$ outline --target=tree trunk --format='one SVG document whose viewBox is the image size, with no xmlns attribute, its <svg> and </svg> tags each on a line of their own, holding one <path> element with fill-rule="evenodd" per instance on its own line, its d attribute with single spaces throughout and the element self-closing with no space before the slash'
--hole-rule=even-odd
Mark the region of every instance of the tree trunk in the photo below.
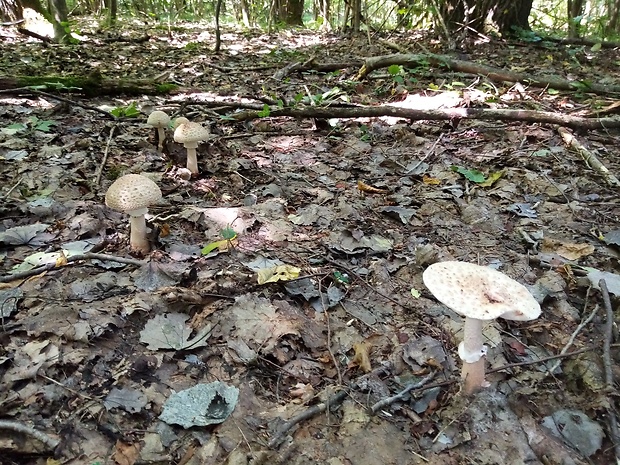
<svg viewBox="0 0 620 465">
<path fill-rule="evenodd" d="M 567 0 L 568 31 L 568 38 L 576 38 L 580 37 L 580 24 L 582 16 L 584 9 L 584 0 Z"/>
<path fill-rule="evenodd" d="M 515 34 L 515 28 L 530 30 L 528 19 L 532 6 L 532 0 L 439 0 L 439 13 L 450 33 L 474 31 L 485 32 L 486 28 L 486 22 L 490 19 L 501 34 L 509 36 Z"/>
<path fill-rule="evenodd" d="M 240 2 L 240 6 L 243 25 L 247 28 L 251 28 L 251 20 L 250 9 L 248 4 L 248 0 L 241 0 Z"/>
<path fill-rule="evenodd" d="M 22 5 L 16 0 L 0 0 L 0 19 L 4 22 L 9 22 L 18 21 L 23 19 L 23 12 Z"/>
<path fill-rule="evenodd" d="M 315 0 L 314 7 L 315 5 L 315 20 L 319 21 L 321 22 L 320 29 L 322 31 L 332 31 L 331 18 L 331 0 Z"/>
<path fill-rule="evenodd" d="M 220 53 L 221 43 L 220 19 L 221 8 L 223 0 L 217 0 L 215 13 L 216 31 L 216 39 L 214 51 L 216 53 Z"/>
<path fill-rule="evenodd" d="M 284 19 L 287 25 L 292 26 L 303 26 L 304 0 L 287 0 L 286 5 L 286 15 Z"/>
<path fill-rule="evenodd" d="M 68 43 L 70 40 L 70 31 L 68 23 L 68 8 L 65 0 L 48 0 L 48 9 L 53 18 L 52 23 L 54 27 L 54 40 L 60 43 Z"/>
</svg>

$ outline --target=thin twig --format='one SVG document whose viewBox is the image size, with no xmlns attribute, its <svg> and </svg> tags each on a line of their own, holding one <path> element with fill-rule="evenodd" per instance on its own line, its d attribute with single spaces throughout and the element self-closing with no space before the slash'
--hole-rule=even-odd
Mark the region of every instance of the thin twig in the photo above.
<svg viewBox="0 0 620 465">
<path fill-rule="evenodd" d="M 53 451 L 60 443 L 60 441 L 46 434 L 31 427 L 15 421 L 4 420 L 0 420 L 0 429 L 4 429 L 13 431 L 27 435 L 32 437 L 39 441 Z"/>
<path fill-rule="evenodd" d="M 398 401 L 406 400 L 408 394 L 413 390 L 418 389 L 424 386 L 433 379 L 436 374 L 437 373 L 433 371 L 428 375 L 418 382 L 409 384 L 408 386 L 397 394 L 393 396 L 385 398 L 375 403 L 370 409 L 372 413 L 376 413 L 379 410 L 386 406 Z"/>
<path fill-rule="evenodd" d="M 107 162 L 108 155 L 111 142 L 115 131 L 117 127 L 117 124 L 114 124 L 110 130 L 109 135 L 101 162 L 97 169 L 96 175 L 94 183 L 98 186 L 100 184 L 101 176 Z"/>
<path fill-rule="evenodd" d="M 581 322 L 572 334 L 569 339 L 569 340 L 559 354 L 561 355 L 567 352 L 572 345 L 576 337 L 586 325 L 590 323 L 597 313 L 599 308 L 598 304 L 596 304 L 592 312 L 586 319 Z M 549 375 L 556 371 L 561 364 L 561 361 L 558 360 L 552 367 L 548 369 L 546 374 Z"/>
<path fill-rule="evenodd" d="M 103 115 L 108 119 L 115 120 L 118 118 L 111 113 L 97 107 L 89 105 L 73 100 L 46 92 L 37 90 L 27 87 L 26 91 L 36 95 L 40 95 L 49 98 L 83 108 L 87 110 L 93 111 Z"/>
<path fill-rule="evenodd" d="M 595 155 L 578 141 L 569 130 L 564 127 L 559 127 L 558 131 L 565 143 L 579 153 L 584 161 L 588 165 L 602 176 L 609 186 L 610 185 L 616 187 L 620 186 L 620 180 L 612 173 L 609 170 Z"/>
<path fill-rule="evenodd" d="M 614 381 L 610 351 L 611 343 L 613 335 L 613 324 L 614 322 L 613 311 L 607 286 L 605 279 L 599 280 L 599 287 L 602 294 L 606 317 L 606 321 L 604 331 L 603 356 L 602 356 L 604 368 L 606 387 L 607 394 L 614 392 Z M 614 450 L 617 463 L 620 463 L 620 432 L 618 427 L 614 404 L 611 398 L 608 402 L 607 413 L 609 421 L 609 430 L 610 438 L 614 446 Z"/>
<path fill-rule="evenodd" d="M 84 253 L 86 254 L 73 255 L 66 258 L 67 264 L 81 260 L 91 260 L 95 259 L 100 260 L 110 261 L 137 266 L 141 266 L 147 263 L 146 261 L 122 257 L 118 257 L 110 255 L 97 253 Z M 7 275 L 5 276 L 0 276 L 0 283 L 4 283 L 26 278 L 51 270 L 61 267 L 65 265 L 58 266 L 55 262 L 21 272 Z"/>
<path fill-rule="evenodd" d="M 339 404 L 348 396 L 350 392 L 359 388 L 363 379 L 370 376 L 378 376 L 390 370 L 392 366 L 386 365 L 377 368 L 370 373 L 363 375 L 355 381 L 350 384 L 348 390 L 342 390 L 335 395 L 329 398 L 327 402 L 314 405 L 283 423 L 277 430 L 267 445 L 271 448 L 278 447 L 284 439 L 286 434 L 299 423 L 323 412 L 327 409 Z M 589 347 L 579 350 L 528 361 L 508 364 L 494 369 L 488 370 L 487 374 L 501 371 L 517 367 L 541 363 L 560 358 L 564 358 L 599 349 L 596 347 Z M 413 385 L 406 388 L 407 393 L 412 394 L 429 390 L 438 387 L 442 387 L 451 385 L 460 381 L 460 377 L 454 377 L 443 381 L 424 386 L 417 387 Z M 427 382 L 425 377 L 419 384 Z"/>
<path fill-rule="evenodd" d="M 272 438 L 268 443 L 268 447 L 273 448 L 280 445 L 289 431 L 298 424 L 303 421 L 311 418 L 325 411 L 330 408 L 343 402 L 345 398 L 349 395 L 349 390 L 343 389 L 333 396 L 330 396 L 326 402 L 314 405 L 293 417 L 282 424 L 276 431 Z M 363 379 L 373 376 L 379 376 L 391 370 L 391 365 L 386 364 L 377 368 L 370 373 L 361 376 L 350 384 L 349 388 L 353 390 L 358 388 Z"/>
</svg>

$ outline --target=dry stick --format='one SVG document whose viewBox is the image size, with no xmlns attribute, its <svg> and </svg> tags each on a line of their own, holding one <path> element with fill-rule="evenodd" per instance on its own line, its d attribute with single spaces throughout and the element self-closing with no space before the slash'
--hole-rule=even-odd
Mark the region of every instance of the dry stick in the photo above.
<svg viewBox="0 0 620 465">
<path fill-rule="evenodd" d="M 4 429 L 13 431 L 27 435 L 32 437 L 36 439 L 42 443 L 46 446 L 51 450 L 53 450 L 60 444 L 59 440 L 49 436 L 46 434 L 33 428 L 18 422 L 5 420 L 0 420 L 0 429 Z"/>
<path fill-rule="evenodd" d="M 117 124 L 114 124 L 110 130 L 109 136 L 107 141 L 102 160 L 97 170 L 95 179 L 94 183 L 98 186 L 100 184 L 101 176 L 106 164 L 109 152 L 110 145 L 115 131 L 117 127 Z"/>
<path fill-rule="evenodd" d="M 273 437 L 268 443 L 268 447 L 273 448 L 279 446 L 282 442 L 286 434 L 296 425 L 303 421 L 311 418 L 325 411 L 333 406 L 340 405 L 349 394 L 348 390 L 343 389 L 333 396 L 329 397 L 327 401 L 313 406 L 294 416 L 278 427 Z M 378 376 L 385 373 L 391 369 L 387 364 L 374 370 L 370 373 L 360 376 L 357 380 L 352 382 L 348 388 L 355 389 L 361 384 L 362 379 L 372 376 Z"/>
<path fill-rule="evenodd" d="M 564 127 L 559 127 L 558 131 L 565 143 L 579 153 L 584 161 L 603 177 L 608 184 L 615 187 L 620 187 L 620 180 L 613 174 L 603 164 L 593 153 L 586 148 Z"/>
<path fill-rule="evenodd" d="M 273 448 L 279 446 L 288 432 L 299 423 L 323 412 L 327 409 L 340 403 L 346 398 L 349 393 L 347 390 L 342 390 L 328 400 L 327 402 L 314 405 L 301 413 L 293 417 L 280 426 L 268 444 L 268 447 Z M 545 357 L 539 359 L 508 364 L 494 369 L 488 370 L 487 374 L 493 373 L 513 368 L 541 363 L 561 358 L 568 357 L 599 349 L 596 347 L 590 347 L 571 352 Z M 421 392 L 438 387 L 442 387 L 454 384 L 460 381 L 460 377 L 454 377 L 445 381 L 419 387 L 407 387 L 410 394 Z M 350 384 L 350 390 L 357 389 L 362 378 L 373 375 L 379 375 L 391 368 L 388 366 L 383 366 L 374 370 L 370 373 L 362 376 L 356 381 Z"/>
<path fill-rule="evenodd" d="M 384 407 L 393 403 L 401 400 L 405 400 L 407 395 L 414 389 L 418 389 L 424 386 L 433 379 L 436 374 L 437 373 L 433 371 L 428 375 L 418 382 L 409 384 L 408 386 L 397 394 L 393 396 L 385 398 L 375 403 L 370 409 L 372 413 L 376 413 L 376 412 Z"/>
<path fill-rule="evenodd" d="M 599 280 L 599 287 L 601 291 L 606 315 L 606 319 L 604 331 L 603 356 L 602 356 L 604 368 L 606 387 L 607 394 L 614 392 L 614 379 L 612 369 L 612 364 L 610 352 L 611 342 L 613 335 L 613 323 L 614 325 L 613 311 L 607 286 L 605 279 Z M 614 446 L 614 450 L 617 463 L 620 463 L 620 432 L 618 426 L 615 410 L 612 402 L 609 398 L 608 403 L 607 413 L 609 420 L 610 438 Z"/>
<path fill-rule="evenodd" d="M 597 313 L 599 308 L 598 304 L 596 304 L 592 312 L 586 319 L 582 321 L 571 335 L 569 340 L 561 351 L 559 355 L 565 354 L 572 345 L 576 337 L 581 331 L 584 327 L 590 323 Z M 558 360 L 552 367 L 547 370 L 546 375 L 549 375 L 556 371 L 561 364 L 561 361 Z"/>
<path fill-rule="evenodd" d="M 33 89 L 28 86 L 27 91 L 33 94 L 42 96 L 63 102 L 102 114 L 107 118 L 113 120 L 117 119 L 115 116 L 108 112 L 97 107 L 85 104 L 63 97 L 59 96 L 46 92 Z"/>
<path fill-rule="evenodd" d="M 89 260 L 94 259 L 110 261 L 137 266 L 141 266 L 147 263 L 146 261 L 103 254 L 95 253 L 86 253 L 84 254 L 74 255 L 66 258 L 67 263 L 69 263 L 81 260 Z M 62 267 L 63 265 L 59 266 L 55 263 L 50 263 L 45 265 L 25 271 L 5 276 L 0 276 L 0 283 L 4 283 L 26 278 L 40 274 L 40 273 Z"/>
</svg>

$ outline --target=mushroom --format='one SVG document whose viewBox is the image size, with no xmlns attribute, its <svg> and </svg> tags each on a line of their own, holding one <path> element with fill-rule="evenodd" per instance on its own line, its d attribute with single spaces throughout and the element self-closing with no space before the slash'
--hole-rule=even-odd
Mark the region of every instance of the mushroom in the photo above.
<svg viewBox="0 0 620 465">
<path fill-rule="evenodd" d="M 173 129 L 178 129 L 176 128 L 182 124 L 190 123 L 189 122 L 189 120 L 187 118 L 183 117 L 179 117 L 175 119 L 173 125 Z"/>
<path fill-rule="evenodd" d="M 196 150 L 199 143 L 207 139 L 210 132 L 199 123 L 188 122 L 179 125 L 175 130 L 174 135 L 174 140 L 177 142 L 182 143 L 187 150 L 187 168 L 194 174 L 198 174 L 198 168 Z"/>
<path fill-rule="evenodd" d="M 167 128 L 170 122 L 170 118 L 165 112 L 158 110 L 154 110 L 149 116 L 147 120 L 147 124 L 157 129 L 158 141 L 158 149 L 160 153 L 162 150 L 165 137 L 165 133 L 164 129 Z"/>
<path fill-rule="evenodd" d="M 483 322 L 501 317 L 508 320 L 525 321 L 536 319 L 541 313 L 540 305 L 524 286 L 502 273 L 493 269 L 471 263 L 451 261 L 432 264 L 423 272 L 423 281 L 435 298 L 465 318 L 463 333 L 463 341 L 459 344 L 458 352 L 463 364 L 461 376 L 464 380 L 463 392 L 467 395 L 489 385 L 485 380 L 485 357 L 487 348 L 483 343 L 482 329 Z"/>
<path fill-rule="evenodd" d="M 105 204 L 110 208 L 130 215 L 130 247 L 142 253 L 149 253 L 150 247 L 147 237 L 145 215 L 149 206 L 159 201 L 162 197 L 161 191 L 157 184 L 150 179 L 144 176 L 136 174 L 128 174 L 117 179 L 108 189 L 105 198 Z"/>
</svg>

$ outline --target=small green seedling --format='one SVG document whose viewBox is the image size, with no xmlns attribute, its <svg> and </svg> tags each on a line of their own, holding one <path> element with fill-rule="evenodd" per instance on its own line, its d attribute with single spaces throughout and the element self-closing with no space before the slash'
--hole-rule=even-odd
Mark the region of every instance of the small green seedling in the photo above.
<svg viewBox="0 0 620 465">
<path fill-rule="evenodd" d="M 117 107 L 111 110 L 110 112 L 113 116 L 118 117 L 127 117 L 134 118 L 140 116 L 140 111 L 136 107 L 134 101 L 130 105 L 123 107 Z"/>
<path fill-rule="evenodd" d="M 10 125 L 5 128 L 5 131 L 11 134 L 15 134 L 19 132 L 26 131 L 38 131 L 47 133 L 51 131 L 52 126 L 56 125 L 58 123 L 53 120 L 41 120 L 35 116 L 32 116 L 27 119 L 26 123 L 15 123 Z"/>
<path fill-rule="evenodd" d="M 220 236 L 224 239 L 210 243 L 201 249 L 201 255 L 207 255 L 216 250 L 223 251 L 227 251 L 233 248 L 234 244 L 231 242 L 237 238 L 236 232 L 229 226 L 220 231 Z"/>
<path fill-rule="evenodd" d="M 264 117 L 268 117 L 270 114 L 270 109 L 269 105 L 265 104 L 263 107 L 263 110 L 262 110 L 257 113 L 258 116 L 262 118 Z"/>
<path fill-rule="evenodd" d="M 473 169 L 468 169 L 463 167 L 452 165 L 451 170 L 460 174 L 470 181 L 476 183 L 483 183 L 486 179 L 485 175 L 480 171 Z"/>
</svg>

